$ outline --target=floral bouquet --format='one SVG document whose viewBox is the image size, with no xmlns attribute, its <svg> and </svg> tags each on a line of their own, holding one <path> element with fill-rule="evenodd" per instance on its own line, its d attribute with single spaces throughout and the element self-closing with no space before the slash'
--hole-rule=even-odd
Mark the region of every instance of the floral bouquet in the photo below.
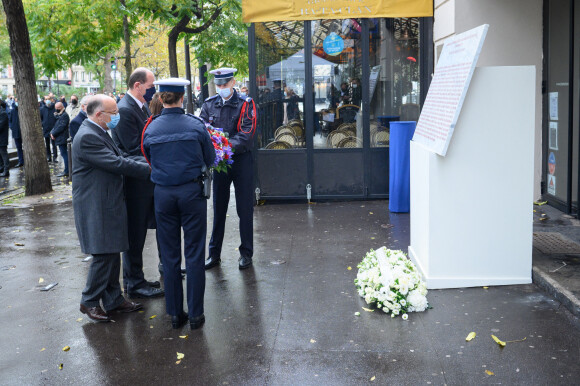
<svg viewBox="0 0 580 386">
<path fill-rule="evenodd" d="M 364 298 L 367 304 L 373 305 L 394 317 L 401 314 L 404 320 L 408 319 L 407 312 L 422 312 L 428 308 L 426 285 L 419 274 L 415 265 L 407 257 L 405 253 L 399 250 L 391 250 L 383 247 L 376 251 L 371 249 L 359 265 L 357 277 L 354 281 L 360 296 Z"/>
<path fill-rule="evenodd" d="M 226 135 L 221 128 L 215 128 L 210 125 L 205 125 L 209 133 L 216 153 L 216 157 L 212 169 L 218 172 L 227 172 L 227 168 L 231 168 L 231 164 L 234 162 L 232 158 L 233 154 L 233 150 L 229 141 Z"/>
</svg>

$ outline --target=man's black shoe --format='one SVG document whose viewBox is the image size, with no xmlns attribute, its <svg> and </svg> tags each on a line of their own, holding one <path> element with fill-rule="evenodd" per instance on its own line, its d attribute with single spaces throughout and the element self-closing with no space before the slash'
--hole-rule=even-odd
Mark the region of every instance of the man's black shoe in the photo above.
<svg viewBox="0 0 580 386">
<path fill-rule="evenodd" d="M 213 257 L 211 256 L 207 258 L 205 262 L 205 270 L 211 269 L 212 268 L 220 264 L 221 260 L 221 258 L 219 257 Z"/>
<path fill-rule="evenodd" d="M 159 288 L 155 288 L 150 286 L 145 286 L 147 287 L 137 288 L 139 289 L 134 289 L 130 292 L 128 292 L 128 296 L 131 298 L 154 298 L 164 296 L 164 290 Z"/>
<path fill-rule="evenodd" d="M 188 320 L 188 316 L 186 313 L 182 312 L 181 314 L 176 316 L 172 316 L 172 327 L 173 329 L 177 329 L 183 326 Z"/>
<path fill-rule="evenodd" d="M 15 165 L 15 168 L 18 168 L 24 166 L 24 164 L 18 163 Z"/>
<path fill-rule="evenodd" d="M 252 259 L 251 257 L 247 257 L 241 256 L 239 259 L 239 269 L 241 270 L 249 268 L 251 265 L 252 267 Z"/>
<path fill-rule="evenodd" d="M 147 281 L 147 283 L 150 287 L 159 288 L 161 287 L 160 282 L 158 281 Z"/>
<path fill-rule="evenodd" d="M 190 328 L 193 330 L 200 328 L 204 323 L 205 321 L 205 317 L 203 313 L 202 315 L 192 318 L 189 319 L 190 324 Z"/>
<path fill-rule="evenodd" d="M 64 172 L 57 174 L 56 177 L 67 177 L 70 175 L 67 173 Z"/>
<path fill-rule="evenodd" d="M 9 171 L 7 170 L 5 171 L 1 173 L 0 172 L 0 177 L 9 177 L 10 175 Z"/>
</svg>

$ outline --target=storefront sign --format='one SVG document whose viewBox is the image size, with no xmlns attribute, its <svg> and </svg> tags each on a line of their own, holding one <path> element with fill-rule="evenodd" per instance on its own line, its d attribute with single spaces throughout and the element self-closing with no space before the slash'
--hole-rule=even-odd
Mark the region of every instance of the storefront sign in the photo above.
<svg viewBox="0 0 580 386">
<path fill-rule="evenodd" d="M 324 39 L 323 44 L 323 49 L 326 54 L 333 56 L 340 55 L 344 49 L 344 41 L 339 35 L 334 32 L 332 32 Z"/>
<path fill-rule="evenodd" d="M 445 43 L 440 57 L 413 137 L 413 141 L 421 144 L 434 153 L 445 156 L 469 86 L 489 25 L 486 24 L 453 37 Z"/>
<path fill-rule="evenodd" d="M 556 193 L 556 177 L 553 175 L 549 174 L 547 180 L 548 178 L 547 190 L 548 194 L 554 195 L 555 197 Z"/>
<path fill-rule="evenodd" d="M 553 152 L 551 152 L 548 158 L 548 170 L 550 175 L 554 175 L 555 174 L 556 160 L 555 156 Z"/>
<path fill-rule="evenodd" d="M 433 0 L 427 0 L 272 0 L 268 1 L 258 0 L 242 0 L 243 19 L 244 23 L 278 21 L 308 20 L 329 19 L 368 18 L 391 17 L 433 17 Z"/>
</svg>

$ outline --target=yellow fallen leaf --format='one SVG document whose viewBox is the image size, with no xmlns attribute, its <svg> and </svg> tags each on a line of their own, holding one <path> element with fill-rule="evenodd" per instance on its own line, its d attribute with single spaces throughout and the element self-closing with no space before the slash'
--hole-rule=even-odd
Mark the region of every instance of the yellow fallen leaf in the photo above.
<svg viewBox="0 0 580 386">
<path fill-rule="evenodd" d="M 84 319 L 83 318 L 79 318 L 75 321 L 80 322 Z"/>
<path fill-rule="evenodd" d="M 63 364 L 62 363 L 58 366 L 59 370 L 61 370 L 63 369 Z"/>
<path fill-rule="evenodd" d="M 522 342 L 526 340 L 526 337 L 522 338 L 524 339 L 516 340 L 506 341 L 506 343 L 511 343 Z"/>
<path fill-rule="evenodd" d="M 373 381 L 377 378 L 374 376 L 370 378 L 370 381 Z"/>
<path fill-rule="evenodd" d="M 175 362 L 177 363 L 175 364 L 179 365 L 181 362 L 181 360 L 179 360 Z"/>
<path fill-rule="evenodd" d="M 486 374 L 491 376 L 495 374 L 493 372 L 489 370 L 485 370 L 485 372 Z"/>
<path fill-rule="evenodd" d="M 182 353 L 177 352 L 177 359 L 180 360 L 184 358 L 184 354 Z"/>
<path fill-rule="evenodd" d="M 183 335 L 185 336 L 179 336 L 179 338 L 186 339 L 188 338 L 188 335 Z"/>
<path fill-rule="evenodd" d="M 506 346 L 506 342 L 502 341 L 495 336 L 496 335 L 491 335 L 491 336 L 495 342 L 499 345 L 503 347 Z"/>
<path fill-rule="evenodd" d="M 54 196 L 49 196 L 51 197 L 47 197 L 50 199 L 54 198 Z"/>
<path fill-rule="evenodd" d="M 352 268 L 353 267 L 349 266 L 348 265 L 347 270 L 351 271 L 349 270 L 352 270 Z"/>
<path fill-rule="evenodd" d="M 547 201 L 541 201 L 543 202 L 535 201 L 534 200 L 534 204 L 540 206 L 547 204 Z"/>
<path fill-rule="evenodd" d="M 40 284 L 44 282 L 44 279 L 43 278 L 39 278 L 38 284 L 39 283 Z"/>
<path fill-rule="evenodd" d="M 483 289 L 489 289 L 489 287 L 488 286 L 484 286 Z"/>
<path fill-rule="evenodd" d="M 149 319 L 153 319 L 156 318 L 157 315 L 153 315 L 149 317 Z"/>
<path fill-rule="evenodd" d="M 371 237 L 371 240 L 374 240 L 375 238 L 376 237 Z"/>
<path fill-rule="evenodd" d="M 369 212 L 370 216 L 371 215 L 375 214 L 373 212 Z"/>
<path fill-rule="evenodd" d="M 368 312 L 374 312 L 374 310 L 373 309 L 369 309 L 364 307 L 362 307 L 362 309 Z"/>
<path fill-rule="evenodd" d="M 150 329 L 153 329 L 155 327 L 152 325 L 150 325 Z"/>
<path fill-rule="evenodd" d="M 43 348 L 39 351 L 41 352 L 46 350 L 46 348 Z"/>
<path fill-rule="evenodd" d="M 470 332 L 466 338 L 465 340 L 468 341 L 470 341 L 476 337 L 476 333 L 474 332 Z"/>
<path fill-rule="evenodd" d="M 312 339 L 310 339 L 310 343 L 316 343 L 316 340 Z"/>
<path fill-rule="evenodd" d="M 66 346 L 61 350 L 64 351 L 65 351 L 65 352 L 70 350 L 70 346 Z"/>
</svg>

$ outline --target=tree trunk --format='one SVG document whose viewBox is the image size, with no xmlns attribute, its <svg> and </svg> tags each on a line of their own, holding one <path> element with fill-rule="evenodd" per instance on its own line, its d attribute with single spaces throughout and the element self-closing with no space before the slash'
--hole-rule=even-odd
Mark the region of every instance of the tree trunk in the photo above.
<svg viewBox="0 0 580 386">
<path fill-rule="evenodd" d="M 25 176 L 25 196 L 42 194 L 52 191 L 49 169 L 46 160 L 46 152 L 43 138 L 37 99 L 34 65 L 31 49 L 30 40 L 22 0 L 2 0 L 3 5 L 6 16 L 6 24 L 10 40 L 10 49 L 13 65 L 16 90 L 20 102 L 19 109 L 19 116 L 23 141 L 24 158 L 26 167 Z"/>
<path fill-rule="evenodd" d="M 104 63 L 104 84 L 103 93 L 108 94 L 106 93 L 113 92 L 113 82 L 111 74 L 111 55 L 112 54 L 109 53 L 105 54 Z"/>
<path fill-rule="evenodd" d="M 125 45 L 124 49 L 125 53 L 125 61 L 124 65 L 127 79 L 129 78 L 132 72 L 131 44 L 131 37 L 129 27 L 129 23 L 127 14 L 125 13 L 123 16 L 123 25 L 124 41 Z M 120 0 L 120 1 L 124 8 L 126 4 L 125 0 Z M 118 87 L 122 90 L 123 90 L 123 87 Z"/>
<path fill-rule="evenodd" d="M 179 32 L 174 33 L 176 27 L 174 27 L 170 33 L 168 39 L 168 55 L 169 63 L 170 77 L 175 77 L 175 78 L 179 77 L 176 48 L 178 36 L 179 36 Z"/>
</svg>

